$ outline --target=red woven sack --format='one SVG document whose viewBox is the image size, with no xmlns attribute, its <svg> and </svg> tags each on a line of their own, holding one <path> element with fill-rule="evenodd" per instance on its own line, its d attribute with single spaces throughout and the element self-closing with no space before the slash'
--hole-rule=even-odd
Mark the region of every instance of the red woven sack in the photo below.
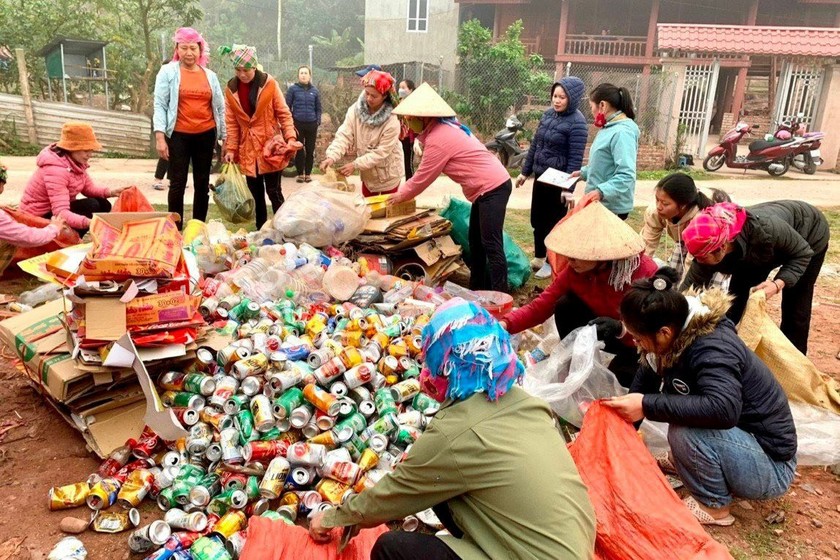
<svg viewBox="0 0 840 560">
<path fill-rule="evenodd" d="M 81 243 L 81 239 L 76 231 L 66 226 L 53 241 L 45 245 L 37 247 L 17 247 L 12 262 L 16 262 L 28 259 L 45 253 L 54 251 Z M 50 223 L 49 219 L 44 218 L 25 213 L 12 208 L 3 206 L 0 210 L 4 211 L 17 222 L 32 227 L 44 227 Z"/>
<path fill-rule="evenodd" d="M 135 186 L 131 186 L 120 194 L 112 209 L 112 212 L 154 212 L 155 210 L 143 193 Z"/>
<path fill-rule="evenodd" d="M 342 529 L 333 529 L 334 538 L 330 543 L 321 544 L 313 541 L 305 528 L 298 526 L 290 526 L 281 521 L 255 516 L 250 519 L 248 527 L 248 538 L 239 560 L 369 560 L 372 548 L 380 535 L 388 531 L 387 527 L 383 525 L 369 529 L 364 529 L 355 537 L 351 541 L 342 553 L 338 555 L 337 551 Z"/>
<path fill-rule="evenodd" d="M 582 428 L 578 438 L 568 446 L 594 506 L 597 523 L 596 534 L 596 557 L 605 560 L 705 560 L 732 559 L 726 547 L 712 539 L 675 493 L 631 424 L 624 420 L 614 411 L 595 401 L 585 415 Z"/>
</svg>

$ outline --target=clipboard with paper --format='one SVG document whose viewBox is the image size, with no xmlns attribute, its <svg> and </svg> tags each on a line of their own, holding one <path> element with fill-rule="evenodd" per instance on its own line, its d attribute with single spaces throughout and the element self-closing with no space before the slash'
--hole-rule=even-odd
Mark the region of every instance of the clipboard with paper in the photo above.
<svg viewBox="0 0 840 560">
<path fill-rule="evenodd" d="M 578 181 L 581 180 L 578 176 L 573 177 L 568 173 L 563 172 L 553 168 L 549 168 L 536 180 L 542 183 L 558 187 L 568 191 L 574 191 L 575 186 Z"/>
</svg>

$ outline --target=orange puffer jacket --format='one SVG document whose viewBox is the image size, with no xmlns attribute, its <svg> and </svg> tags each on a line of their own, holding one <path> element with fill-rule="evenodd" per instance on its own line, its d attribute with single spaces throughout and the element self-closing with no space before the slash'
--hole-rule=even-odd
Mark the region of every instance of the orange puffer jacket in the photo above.
<svg viewBox="0 0 840 560">
<path fill-rule="evenodd" d="M 259 88 L 256 100 L 256 110 L 250 118 L 243 109 L 238 96 L 239 79 L 234 78 L 229 81 L 225 90 L 225 119 L 227 130 L 227 137 L 225 143 L 225 153 L 232 152 L 243 173 L 252 177 L 262 174 L 282 170 L 266 161 L 263 156 L 263 147 L 274 135 L 281 133 L 285 141 L 297 140 L 297 136 L 291 113 L 286 103 L 277 81 L 269 75 L 257 70 L 254 79 L 255 85 Z"/>
</svg>

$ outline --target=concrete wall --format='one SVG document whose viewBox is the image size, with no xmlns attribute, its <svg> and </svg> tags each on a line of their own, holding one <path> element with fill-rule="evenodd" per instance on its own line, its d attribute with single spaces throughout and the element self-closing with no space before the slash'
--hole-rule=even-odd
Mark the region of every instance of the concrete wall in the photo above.
<svg viewBox="0 0 840 560">
<path fill-rule="evenodd" d="M 825 136 L 821 144 L 821 154 L 824 162 L 821 168 L 825 170 L 834 169 L 840 162 L 838 155 L 840 148 L 840 130 L 837 129 L 840 122 L 840 65 L 832 65 L 826 67 L 819 105 L 819 110 L 811 130 L 824 132 Z"/>
<path fill-rule="evenodd" d="M 453 0 L 429 0 L 429 11 L 428 30 L 424 32 L 407 32 L 408 0 L 366 0 L 365 13 L 365 63 L 388 64 L 405 62 L 422 61 L 429 64 L 439 65 L 443 56 L 443 69 L 451 77 L 455 71 L 459 12 L 459 5 Z"/>
</svg>

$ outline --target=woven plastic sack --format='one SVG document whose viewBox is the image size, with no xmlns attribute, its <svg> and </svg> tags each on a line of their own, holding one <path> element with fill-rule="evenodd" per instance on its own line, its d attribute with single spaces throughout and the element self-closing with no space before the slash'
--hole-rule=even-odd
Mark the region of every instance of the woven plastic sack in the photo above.
<svg viewBox="0 0 840 560">
<path fill-rule="evenodd" d="M 135 186 L 131 186 L 120 194 L 112 209 L 112 212 L 154 212 L 155 210 L 152 205 L 139 189 Z"/>
<path fill-rule="evenodd" d="M 818 406 L 840 415 L 840 384 L 818 370 L 815 365 L 792 344 L 776 325 L 766 311 L 766 297 L 763 290 L 758 290 L 750 296 L 744 313 L 738 327 L 738 334 L 747 346 L 767 365 L 781 385 L 790 400 Z"/>
<path fill-rule="evenodd" d="M 342 553 L 338 554 L 337 549 L 342 530 L 338 529 L 333 530 L 334 538 L 330 543 L 320 544 L 312 540 L 305 528 L 298 526 L 290 526 L 282 521 L 255 516 L 250 519 L 248 529 L 248 539 L 238 560 L 369 560 L 372 548 L 380 535 L 388 531 L 387 527 L 383 525 L 370 529 L 362 529 L 358 535 L 352 539 Z"/>
<path fill-rule="evenodd" d="M 53 241 L 45 245 L 37 247 L 16 247 L 6 243 L 0 243 L 0 274 L 4 271 L 9 264 L 29 259 L 37 256 L 81 243 L 81 239 L 76 231 L 66 226 Z M 2 206 L 0 209 L 19 223 L 32 227 L 44 227 L 50 223 L 49 219 L 44 218 L 25 213 L 9 207 Z"/>
<path fill-rule="evenodd" d="M 296 244 L 307 243 L 315 247 L 323 247 L 331 245 L 340 245 L 358 237 L 363 231 L 370 217 L 371 211 L 361 194 L 345 192 L 319 186 L 310 186 L 295 193 L 288 198 L 273 218 L 273 226 L 285 241 L 292 242 Z"/>
<path fill-rule="evenodd" d="M 286 142 L 281 134 L 277 134 L 266 143 L 263 149 L 263 157 L 265 161 L 279 170 L 285 169 L 291 160 L 299 150 L 303 149 L 303 144 L 296 140 Z"/>
<path fill-rule="evenodd" d="M 625 421 L 614 411 L 597 402 L 587 410 L 581 431 L 569 448 L 593 505 L 597 522 L 595 554 L 601 560 L 712 560 L 732 558 L 724 546 L 712 539 L 675 493 L 631 424 Z"/>
<path fill-rule="evenodd" d="M 450 198 L 447 206 L 439 214 L 452 223 L 451 237 L 462 249 L 462 256 L 465 262 L 470 263 L 471 259 L 469 243 L 469 231 L 471 208 L 471 203 L 460 199 Z M 508 269 L 508 281 L 510 288 L 515 289 L 525 284 L 529 278 L 531 273 L 529 260 L 527 256 L 508 233 L 504 232 L 503 237 L 504 248 Z"/>
<path fill-rule="evenodd" d="M 588 326 L 574 330 L 555 347 L 548 358 L 528 368 L 523 381 L 523 388 L 532 395 L 544 400 L 557 415 L 568 423 L 580 427 L 583 421 L 583 409 L 594 401 L 603 398 L 626 394 L 627 390 L 619 384 L 614 374 L 603 364 L 595 326 Z"/>
<path fill-rule="evenodd" d="M 221 173 L 212 188 L 213 192 L 213 199 L 223 217 L 230 222 L 237 224 L 252 221 L 255 216 L 255 201 L 247 186 L 245 178 L 236 164 L 224 164 Z"/>
</svg>

